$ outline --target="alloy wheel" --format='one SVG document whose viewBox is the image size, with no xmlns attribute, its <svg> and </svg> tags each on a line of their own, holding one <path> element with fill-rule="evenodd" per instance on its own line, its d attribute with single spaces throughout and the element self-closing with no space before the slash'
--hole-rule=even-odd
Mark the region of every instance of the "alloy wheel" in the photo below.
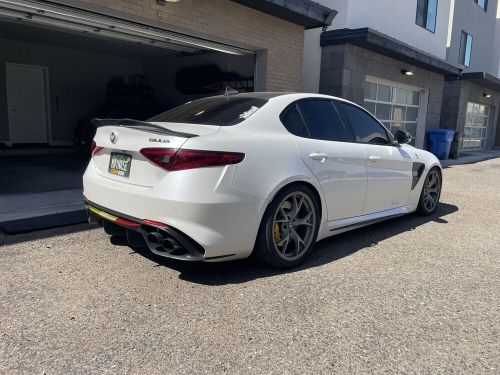
<svg viewBox="0 0 500 375">
<path fill-rule="evenodd" d="M 310 247 L 314 237 L 317 218 L 315 206 L 309 196 L 302 192 L 297 191 L 289 194 L 281 201 L 274 215 L 272 224 L 273 232 L 273 240 L 274 246 L 279 256 L 288 261 L 292 261 L 301 257 Z"/>
<path fill-rule="evenodd" d="M 429 212 L 433 211 L 437 204 L 439 199 L 441 186 L 441 178 L 437 170 L 432 170 L 428 175 L 424 183 L 423 198 L 423 205 L 425 209 Z"/>
</svg>

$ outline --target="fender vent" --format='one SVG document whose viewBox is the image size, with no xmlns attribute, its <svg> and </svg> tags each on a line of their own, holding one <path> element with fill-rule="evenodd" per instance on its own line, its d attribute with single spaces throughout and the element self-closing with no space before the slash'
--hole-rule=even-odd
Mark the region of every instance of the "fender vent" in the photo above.
<svg viewBox="0 0 500 375">
<path fill-rule="evenodd" d="M 414 189 L 418 183 L 425 169 L 425 164 L 423 163 L 415 162 L 413 163 L 412 174 L 412 185 L 411 190 L 415 190 Z"/>
</svg>

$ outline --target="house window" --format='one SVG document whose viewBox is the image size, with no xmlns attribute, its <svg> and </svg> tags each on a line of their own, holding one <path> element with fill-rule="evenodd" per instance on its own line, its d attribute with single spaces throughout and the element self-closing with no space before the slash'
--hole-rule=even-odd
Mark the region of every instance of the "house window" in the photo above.
<svg viewBox="0 0 500 375">
<path fill-rule="evenodd" d="M 370 112 L 390 130 L 393 135 L 398 130 L 407 130 L 412 136 L 411 144 L 414 145 L 417 137 L 418 114 L 420 105 L 420 91 L 407 88 L 403 88 L 367 81 L 365 83 L 364 108 Z"/>
<path fill-rule="evenodd" d="M 417 0 L 416 24 L 432 32 L 435 32 L 436 25 L 437 9 L 438 0 Z"/>
<path fill-rule="evenodd" d="M 474 0 L 475 3 L 485 11 L 487 11 L 488 4 L 488 0 Z"/>
<path fill-rule="evenodd" d="M 462 30 L 461 37 L 460 47 L 459 58 L 459 63 L 468 67 L 470 66 L 471 55 L 472 45 L 473 40 L 472 36 L 467 33 L 463 31 Z"/>
<path fill-rule="evenodd" d="M 468 102 L 467 104 L 465 128 L 464 129 L 464 137 L 462 147 L 462 149 L 481 149 L 485 148 L 489 118 L 489 106 L 483 105 L 476 103 Z"/>
</svg>

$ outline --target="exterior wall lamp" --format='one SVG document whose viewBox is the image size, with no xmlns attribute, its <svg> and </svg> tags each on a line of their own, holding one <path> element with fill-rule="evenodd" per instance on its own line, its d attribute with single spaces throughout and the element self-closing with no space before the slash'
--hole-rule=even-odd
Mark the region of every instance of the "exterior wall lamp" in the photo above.
<svg viewBox="0 0 500 375">
<path fill-rule="evenodd" d="M 415 74 L 411 71 L 405 70 L 401 70 L 401 74 L 404 76 L 412 76 Z"/>
</svg>

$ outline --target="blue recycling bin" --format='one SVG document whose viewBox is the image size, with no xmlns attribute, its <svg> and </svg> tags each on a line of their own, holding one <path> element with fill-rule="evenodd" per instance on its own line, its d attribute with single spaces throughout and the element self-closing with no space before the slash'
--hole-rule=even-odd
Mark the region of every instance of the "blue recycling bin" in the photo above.
<svg viewBox="0 0 500 375">
<path fill-rule="evenodd" d="M 450 148 L 453 140 L 455 131 L 448 129 L 430 129 L 427 133 L 429 149 L 433 154 L 441 160 L 447 160 L 449 157 Z"/>
</svg>

